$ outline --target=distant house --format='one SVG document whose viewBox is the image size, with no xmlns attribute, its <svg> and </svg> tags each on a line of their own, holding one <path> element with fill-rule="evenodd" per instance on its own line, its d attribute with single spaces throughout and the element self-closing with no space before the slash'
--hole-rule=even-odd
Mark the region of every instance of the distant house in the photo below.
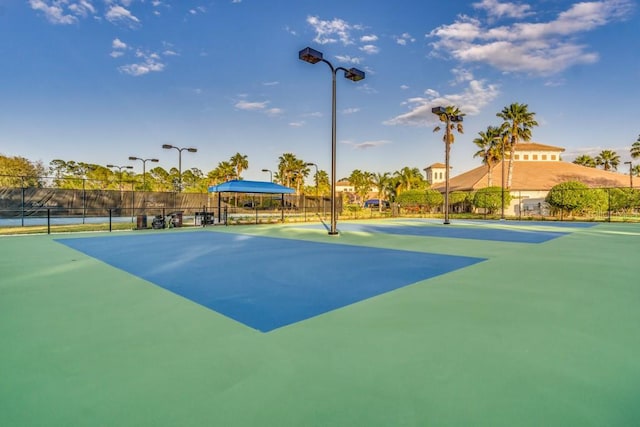
<svg viewBox="0 0 640 427">
<path fill-rule="evenodd" d="M 538 211 L 546 209 L 545 197 L 550 189 L 558 184 L 569 181 L 579 181 L 592 188 L 628 187 L 630 182 L 628 175 L 616 172 L 587 167 L 562 161 L 560 155 L 565 149 L 537 143 L 521 143 L 516 145 L 514 155 L 512 182 L 510 190 L 512 197 L 511 205 L 504 210 L 511 215 L 520 213 L 520 211 Z M 487 165 L 483 165 L 451 178 L 449 183 L 450 191 L 474 191 L 489 186 L 489 177 Z M 502 183 L 502 161 L 492 167 L 492 186 L 500 187 Z M 444 182 L 438 182 L 432 187 L 441 192 L 445 191 Z M 508 175 L 509 159 L 504 164 L 505 186 Z"/>
<path fill-rule="evenodd" d="M 435 163 L 424 169 L 426 176 L 426 181 L 432 186 L 436 184 L 445 182 L 445 177 L 446 165 L 442 163 Z"/>
</svg>

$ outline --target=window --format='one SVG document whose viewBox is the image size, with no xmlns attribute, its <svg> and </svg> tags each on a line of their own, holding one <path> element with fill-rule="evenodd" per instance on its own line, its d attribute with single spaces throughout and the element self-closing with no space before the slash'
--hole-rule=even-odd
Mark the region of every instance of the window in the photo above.
<svg viewBox="0 0 640 427">
<path fill-rule="evenodd" d="M 541 159 L 543 160 L 547 160 L 547 155 L 543 154 L 542 156 L 541 154 Z"/>
<path fill-rule="evenodd" d="M 551 160 L 556 160 L 556 155 L 551 155 Z"/>
<path fill-rule="evenodd" d="M 514 160 L 519 160 L 519 154 L 515 154 L 514 156 Z"/>
<path fill-rule="evenodd" d="M 524 154 L 523 157 L 524 160 L 528 160 L 529 156 L 526 154 Z"/>
<path fill-rule="evenodd" d="M 532 155 L 532 160 L 538 160 L 538 156 L 539 155 L 536 154 Z"/>
</svg>

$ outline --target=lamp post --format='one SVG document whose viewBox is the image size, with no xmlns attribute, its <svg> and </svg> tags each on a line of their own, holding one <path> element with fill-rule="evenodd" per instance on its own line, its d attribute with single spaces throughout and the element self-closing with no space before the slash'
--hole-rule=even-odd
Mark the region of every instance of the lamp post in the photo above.
<svg viewBox="0 0 640 427">
<path fill-rule="evenodd" d="M 505 139 L 508 137 L 505 135 L 501 137 L 501 170 L 502 168 L 501 175 L 501 220 L 505 220 Z"/>
<path fill-rule="evenodd" d="M 312 64 L 320 62 L 324 62 L 330 67 L 332 74 L 332 137 L 331 160 L 331 192 L 330 196 L 331 202 L 331 225 L 328 235 L 337 235 L 336 224 L 336 75 L 339 70 L 344 71 L 344 77 L 355 82 L 365 79 L 365 73 L 359 69 L 353 68 L 348 69 L 341 67 L 335 67 L 328 61 L 324 59 L 322 53 L 309 47 L 299 51 L 299 59 Z"/>
<path fill-rule="evenodd" d="M 187 151 L 193 153 L 197 152 L 197 148 L 185 147 L 182 148 L 174 146 L 170 144 L 163 144 L 162 147 L 164 149 L 176 149 L 179 153 L 179 192 L 182 192 L 182 176 L 181 157 L 182 151 L 186 150 Z"/>
<path fill-rule="evenodd" d="M 119 186 L 121 193 L 122 191 L 122 169 L 133 169 L 133 166 L 127 165 L 123 166 L 119 166 L 111 164 L 109 164 L 105 165 L 109 168 L 117 168 L 119 171 Z"/>
<path fill-rule="evenodd" d="M 262 169 L 262 172 L 269 172 L 270 174 L 270 182 L 273 182 L 273 174 L 271 170 L 267 169 Z"/>
<path fill-rule="evenodd" d="M 444 225 L 450 224 L 449 217 L 449 172 L 450 148 L 451 140 L 450 142 L 451 135 L 450 124 L 453 122 L 463 122 L 463 115 L 455 115 L 448 113 L 445 107 L 440 106 L 432 108 L 432 113 L 437 115 L 441 118 L 444 117 L 446 126 L 445 133 L 445 191 L 444 204 L 445 208 L 444 217 Z"/>
<path fill-rule="evenodd" d="M 130 156 L 129 159 L 133 161 L 138 160 L 142 162 L 143 166 L 143 191 L 146 191 L 146 163 L 147 161 L 154 162 L 159 162 L 159 160 L 154 158 L 146 159 L 141 158 L 133 156 Z"/>
<path fill-rule="evenodd" d="M 629 166 L 630 184 L 630 188 L 633 188 L 633 166 L 631 161 L 627 161 L 623 163 L 626 164 L 630 165 Z"/>
<path fill-rule="evenodd" d="M 313 163 L 307 163 L 304 165 L 309 166 L 314 166 L 315 168 L 316 173 L 315 174 L 315 190 L 316 200 L 318 197 L 318 189 L 319 185 L 318 180 L 318 168 L 317 164 Z"/>
</svg>

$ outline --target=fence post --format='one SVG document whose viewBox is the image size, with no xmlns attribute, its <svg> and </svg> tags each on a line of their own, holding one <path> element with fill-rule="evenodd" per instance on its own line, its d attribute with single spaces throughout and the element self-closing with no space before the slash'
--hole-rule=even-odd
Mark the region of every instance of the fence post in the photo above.
<svg viewBox="0 0 640 427">
<path fill-rule="evenodd" d="M 611 188 L 607 188 L 608 200 L 608 222 L 611 222 Z"/>
<path fill-rule="evenodd" d="M 110 208 L 108 209 L 109 215 L 109 232 L 112 232 L 112 209 Z"/>
<path fill-rule="evenodd" d="M 49 234 L 51 233 L 50 228 L 50 208 L 47 208 L 47 234 Z"/>
</svg>

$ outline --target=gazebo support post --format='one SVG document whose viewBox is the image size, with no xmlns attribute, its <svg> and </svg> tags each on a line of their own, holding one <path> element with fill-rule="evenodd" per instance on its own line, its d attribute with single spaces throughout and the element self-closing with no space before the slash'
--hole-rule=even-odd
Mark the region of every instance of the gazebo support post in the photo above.
<svg viewBox="0 0 640 427">
<path fill-rule="evenodd" d="M 284 223 L 284 204 L 285 202 L 284 193 L 281 193 L 281 222 Z"/>
</svg>

